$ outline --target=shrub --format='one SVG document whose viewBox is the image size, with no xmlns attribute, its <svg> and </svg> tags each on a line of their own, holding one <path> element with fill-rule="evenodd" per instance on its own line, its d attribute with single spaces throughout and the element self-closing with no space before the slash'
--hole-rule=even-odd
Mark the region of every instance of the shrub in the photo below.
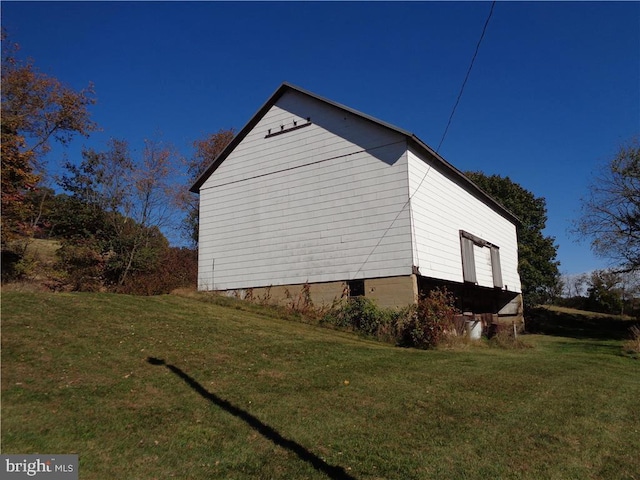
<svg viewBox="0 0 640 480">
<path fill-rule="evenodd" d="M 156 267 L 150 271 L 137 272 L 127 279 L 124 285 L 117 287 L 116 292 L 139 295 L 153 295 L 166 294 L 178 288 L 187 287 L 195 288 L 197 281 L 197 251 L 192 249 L 171 247 L 162 252 Z"/>
<path fill-rule="evenodd" d="M 41 266 L 36 259 L 29 255 L 25 254 L 19 258 L 16 262 L 11 265 L 11 274 L 13 275 L 13 279 L 20 280 L 30 281 L 37 275 L 41 268 Z"/>
<path fill-rule="evenodd" d="M 507 326 L 504 328 L 499 329 L 494 333 L 489 340 L 489 346 L 505 349 L 515 349 L 532 348 L 514 335 L 513 326 Z"/>
<path fill-rule="evenodd" d="M 349 298 L 344 298 L 334 303 L 328 311 L 322 316 L 321 323 L 328 323 L 341 328 L 348 328 L 367 335 L 376 336 L 382 331 L 387 332 L 393 323 L 394 319 L 393 311 L 379 308 L 373 301 L 365 297 L 353 297 Z"/>
<path fill-rule="evenodd" d="M 448 333 L 455 331 L 454 324 L 454 318 L 458 311 L 455 307 L 455 299 L 452 293 L 448 292 L 446 288 L 433 290 L 419 300 L 417 304 L 410 306 L 398 320 L 397 331 L 399 345 L 420 348 L 433 348 L 442 342 Z"/>
<path fill-rule="evenodd" d="M 381 309 L 371 300 L 365 297 L 342 298 L 334 303 L 321 319 L 321 323 L 328 323 L 340 328 L 345 328 L 371 336 L 375 337 L 379 340 L 391 342 L 404 346 L 422 348 L 431 348 L 442 342 L 446 335 L 455 331 L 453 320 L 458 310 L 454 307 L 455 297 L 445 289 L 437 289 L 432 291 L 415 305 L 411 305 L 399 311 L 391 309 Z"/>
<path fill-rule="evenodd" d="M 96 245 L 89 241 L 78 241 L 74 244 L 67 242 L 63 242 L 62 247 L 58 250 L 57 254 L 60 260 L 59 268 L 67 273 L 67 279 L 72 290 L 81 291 L 98 291 L 103 287 L 104 283 L 103 275 L 105 262 L 105 257 L 100 254 Z"/>
<path fill-rule="evenodd" d="M 3 283 L 15 281 L 24 280 L 33 274 L 34 266 L 32 259 L 28 258 L 27 253 L 28 239 L 19 239 L 14 241 L 2 244 L 1 260 L 2 280 Z"/>
</svg>

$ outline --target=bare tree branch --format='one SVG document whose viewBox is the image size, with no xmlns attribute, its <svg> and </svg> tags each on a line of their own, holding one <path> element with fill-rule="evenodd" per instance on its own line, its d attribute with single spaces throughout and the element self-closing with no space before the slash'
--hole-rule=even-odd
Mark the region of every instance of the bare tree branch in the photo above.
<svg viewBox="0 0 640 480">
<path fill-rule="evenodd" d="M 574 233 L 590 240 L 593 251 L 598 255 L 609 259 L 617 265 L 616 272 L 632 272 L 640 269 L 640 143 L 637 137 L 621 147 L 619 151 L 594 179 L 589 188 L 589 196 L 582 201 L 582 214 L 574 228 Z"/>
</svg>

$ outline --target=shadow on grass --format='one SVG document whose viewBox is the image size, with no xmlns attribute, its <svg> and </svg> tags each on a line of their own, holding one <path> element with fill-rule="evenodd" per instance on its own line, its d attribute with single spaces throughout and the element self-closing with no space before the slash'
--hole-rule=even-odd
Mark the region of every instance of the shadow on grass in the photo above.
<svg viewBox="0 0 640 480">
<path fill-rule="evenodd" d="M 294 453 L 302 460 L 310 464 L 317 470 L 322 472 L 332 479 L 339 480 L 357 480 L 349 474 L 341 467 L 330 465 L 298 443 L 284 437 L 276 430 L 272 426 L 267 425 L 251 414 L 239 408 L 228 401 L 221 398 L 215 394 L 208 391 L 198 382 L 179 368 L 171 364 L 167 364 L 164 360 L 152 357 L 148 357 L 146 361 L 152 365 L 160 366 L 164 366 L 183 380 L 195 391 L 203 397 L 226 411 L 232 415 L 242 420 L 268 440 L 272 441 L 273 443 Z"/>
<path fill-rule="evenodd" d="M 605 339 L 598 339 L 578 338 L 579 343 L 573 342 L 558 342 L 557 345 L 561 351 L 569 353 L 588 353 L 620 356 L 624 355 L 622 349 L 618 342 Z M 563 335 L 566 337 L 571 338 L 569 335 Z"/>
<path fill-rule="evenodd" d="M 539 333 L 578 339 L 609 340 L 622 340 L 630 338 L 630 327 L 639 321 L 618 319 L 605 316 L 598 316 L 590 317 L 568 313 L 553 311 L 540 307 L 535 307 L 526 312 L 526 328 L 528 333 Z"/>
</svg>

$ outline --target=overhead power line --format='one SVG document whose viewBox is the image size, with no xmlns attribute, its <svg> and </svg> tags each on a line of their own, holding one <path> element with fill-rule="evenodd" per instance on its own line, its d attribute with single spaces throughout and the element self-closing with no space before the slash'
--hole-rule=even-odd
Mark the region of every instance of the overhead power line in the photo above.
<svg viewBox="0 0 640 480">
<path fill-rule="evenodd" d="M 476 48 L 462 85 L 444 132 L 436 151 L 438 153 L 447 133 L 456 109 L 458 105 L 470 74 L 481 44 L 485 34 L 495 6 L 496 0 L 493 0 L 488 16 L 486 20 L 480 37 L 477 43 Z M 385 230 L 380 238 L 357 270 L 353 277 L 354 280 L 364 267 L 387 234 L 391 229 L 402 213 L 410 203 L 415 194 L 416 194 L 427 177 L 431 167 L 429 166 L 415 190 L 409 197 L 393 220 Z M 413 231 L 413 220 L 411 220 L 412 232 L 415 238 L 415 231 Z"/>
<path fill-rule="evenodd" d="M 444 132 L 436 150 L 436 152 L 439 152 L 441 146 L 447 134 L 454 115 L 457 107 L 459 103 L 465 87 L 468 80 L 476 58 L 481 44 L 484 37 L 496 3 L 496 0 L 494 0 L 491 5 L 490 11 L 486 20 L 480 37 L 477 43 L 475 51 L 468 69 L 457 98 L 449 118 Z"/>
</svg>

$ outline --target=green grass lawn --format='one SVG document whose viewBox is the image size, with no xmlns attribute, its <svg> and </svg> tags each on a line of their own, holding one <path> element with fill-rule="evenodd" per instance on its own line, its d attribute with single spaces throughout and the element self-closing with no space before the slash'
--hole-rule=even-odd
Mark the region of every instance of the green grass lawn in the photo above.
<svg viewBox="0 0 640 480">
<path fill-rule="evenodd" d="M 529 335 L 522 338 L 533 348 L 505 350 L 480 346 L 456 350 L 417 351 L 363 340 L 357 336 L 264 315 L 259 308 L 224 300 L 224 305 L 175 296 L 143 297 L 105 294 L 2 293 L 2 453 L 78 453 L 81 479 L 343 478 L 368 479 L 510 479 L 640 479 L 640 361 L 623 353 L 620 340 Z"/>
</svg>

